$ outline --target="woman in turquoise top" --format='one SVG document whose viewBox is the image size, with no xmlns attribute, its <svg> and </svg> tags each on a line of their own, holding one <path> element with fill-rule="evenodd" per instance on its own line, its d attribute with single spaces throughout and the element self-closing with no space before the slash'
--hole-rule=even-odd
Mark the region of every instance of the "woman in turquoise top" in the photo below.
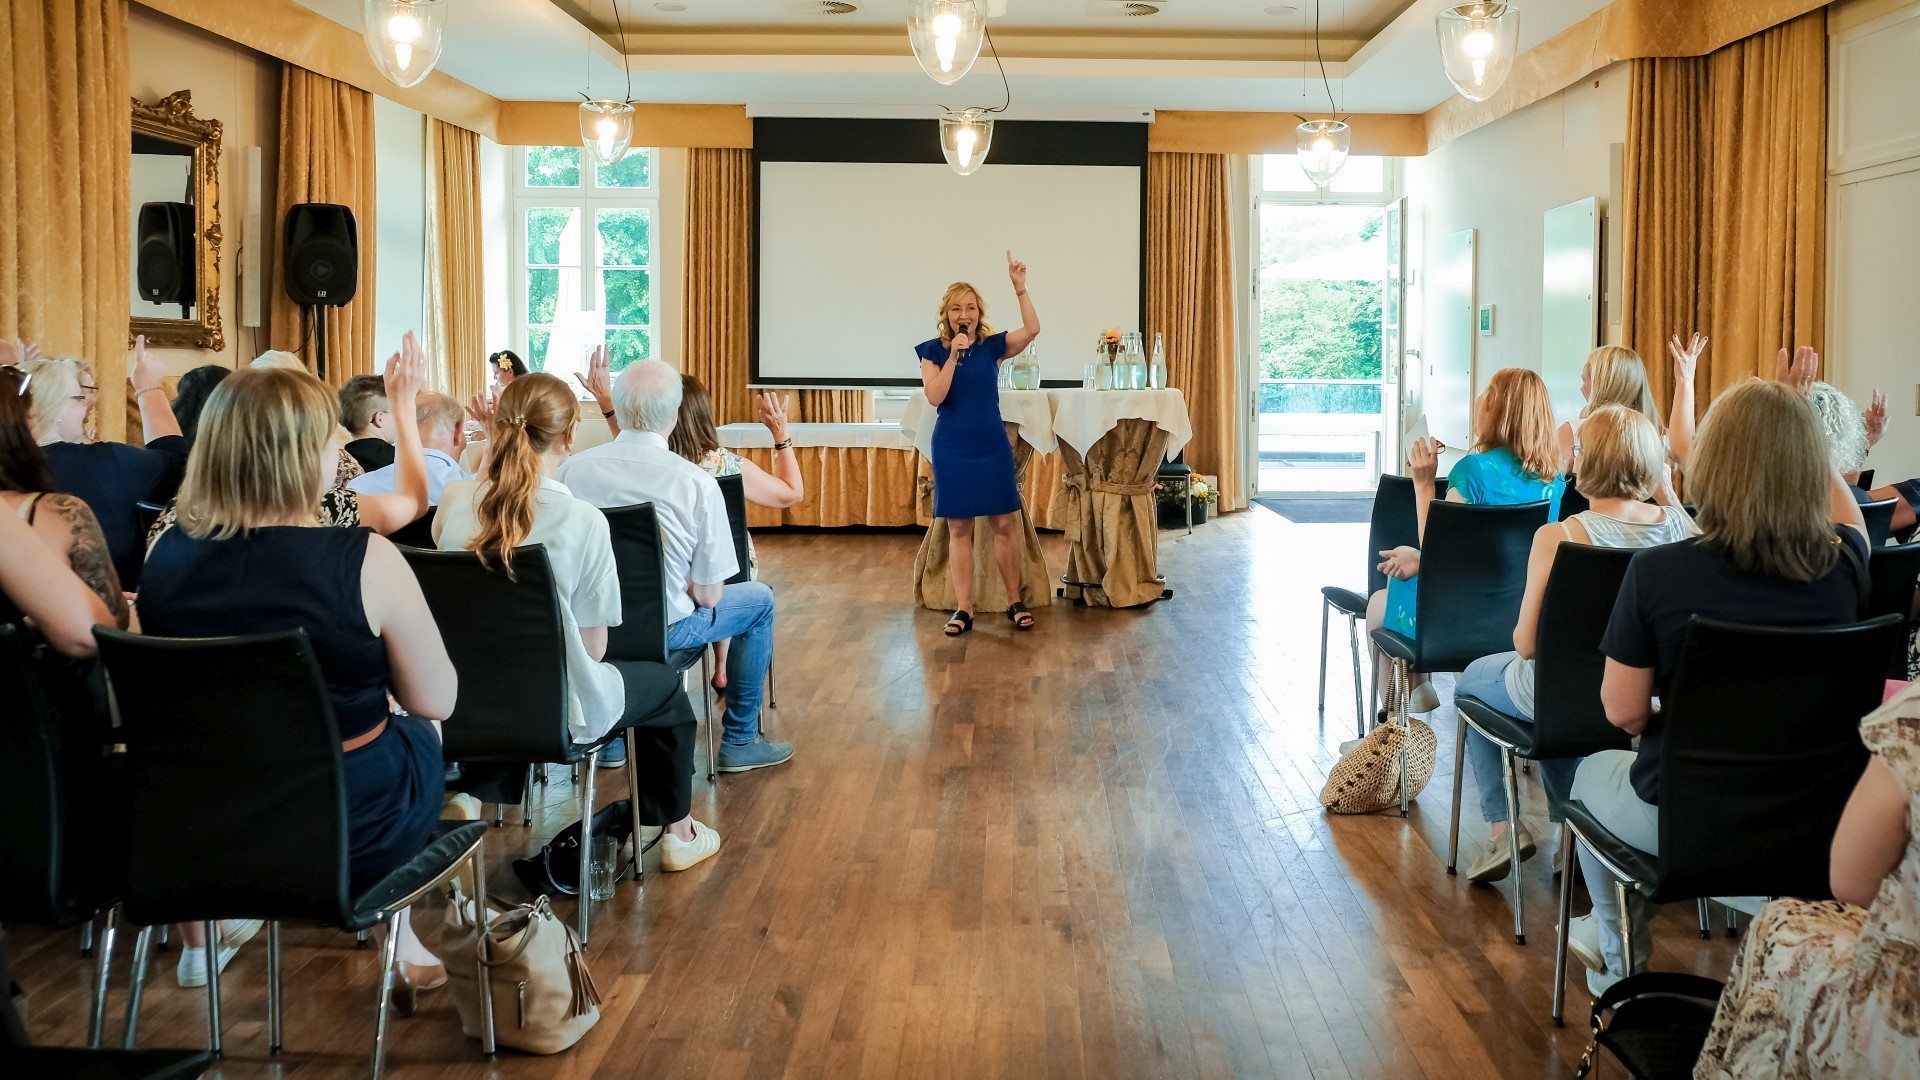
<svg viewBox="0 0 1920 1080">
<path fill-rule="evenodd" d="M 1550 520 L 1557 519 L 1566 479 L 1559 472 L 1560 454 L 1549 393 L 1540 375 L 1528 369 L 1506 368 L 1496 372 L 1476 403 L 1475 441 L 1471 452 L 1450 469 L 1447 500 L 1477 505 L 1510 505 L 1548 500 Z M 1383 560 L 1379 567 L 1388 577 L 1388 587 L 1369 597 L 1368 630 L 1384 626 L 1410 637 L 1416 636 L 1415 614 L 1420 553 L 1416 547 L 1404 546 L 1380 552 Z M 1420 532 L 1423 536 L 1429 503 L 1434 499 L 1438 444 L 1423 438 L 1416 441 L 1409 456 Z M 1440 701 L 1424 675 L 1413 674 L 1411 712 L 1426 712 L 1438 707 Z M 1383 664 L 1381 680 L 1388 677 Z"/>
</svg>

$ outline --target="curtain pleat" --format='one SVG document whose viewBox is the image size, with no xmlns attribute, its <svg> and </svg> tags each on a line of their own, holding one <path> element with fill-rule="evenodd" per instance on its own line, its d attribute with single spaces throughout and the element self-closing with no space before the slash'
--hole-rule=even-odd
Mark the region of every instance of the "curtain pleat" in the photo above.
<svg viewBox="0 0 1920 1080">
<path fill-rule="evenodd" d="M 722 425 L 756 419 L 748 387 L 751 269 L 752 157 L 750 149 L 694 148 L 689 150 L 686 216 L 686 278 L 683 293 L 683 371 L 699 378 L 711 394 L 715 423 Z"/>
<path fill-rule="evenodd" d="M 795 393 L 795 415 L 790 418 L 797 422 L 836 423 L 864 423 L 872 421 L 871 392 L 866 390 L 802 390 Z"/>
<path fill-rule="evenodd" d="M 1824 342 L 1827 25 L 1823 8 L 1699 57 L 1632 60 L 1623 193 L 1624 339 L 1646 359 L 1657 394 L 1665 401 L 1672 380 L 1665 342 L 1671 334 L 1701 330 L 1712 339 L 1696 377 L 1698 408 L 1750 376 L 1769 373 L 1779 347 Z"/>
<path fill-rule="evenodd" d="M 431 117 L 427 119 L 427 157 L 432 197 L 428 204 L 426 251 L 430 384 L 463 403 L 485 390 L 485 299 L 479 152 L 480 136 L 474 132 Z"/>
<path fill-rule="evenodd" d="M 126 46 L 125 0 L 46 0 L 0 6 L 0 37 L 9 43 L 9 63 L 0 77 L 0 129 L 8 138 L 0 157 L 0 338 L 19 337 L 39 344 L 46 356 L 79 358 L 92 364 L 102 388 L 126 387 L 129 327 L 131 118 Z M 121 440 L 127 431 L 122 392 L 108 389 L 96 414 L 101 440 Z"/>
<path fill-rule="evenodd" d="M 283 258 L 270 264 L 273 277 L 270 289 L 270 338 L 274 348 L 297 353 L 320 378 L 336 386 L 355 375 L 378 373 L 375 334 L 375 136 L 372 94 L 292 64 L 284 64 L 281 92 L 280 145 L 275 221 L 283 224 L 290 207 L 302 203 L 336 203 L 352 209 L 357 229 L 359 268 L 355 298 L 344 306 L 319 308 L 326 325 L 326 356 L 313 356 L 317 335 L 311 318 L 285 294 Z"/>
<path fill-rule="evenodd" d="M 1148 206 L 1148 326 L 1164 334 L 1171 384 L 1184 392 L 1194 433 L 1184 452 L 1186 461 L 1196 472 L 1217 475 L 1220 482 L 1220 510 L 1246 508 L 1240 449 L 1244 422 L 1239 405 L 1243 393 L 1235 355 L 1228 155 L 1156 152 L 1149 155 L 1147 192 Z"/>
</svg>

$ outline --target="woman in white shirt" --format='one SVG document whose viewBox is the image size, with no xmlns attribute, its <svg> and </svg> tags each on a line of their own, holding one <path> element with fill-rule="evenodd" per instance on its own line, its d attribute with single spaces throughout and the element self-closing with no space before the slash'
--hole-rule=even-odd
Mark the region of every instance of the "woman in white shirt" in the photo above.
<svg viewBox="0 0 1920 1080">
<path fill-rule="evenodd" d="M 633 793 L 643 825 L 665 826 L 661 863 L 665 870 L 683 870 L 713 855 L 719 849 L 719 836 L 690 816 L 695 720 L 677 681 L 657 679 L 659 665 L 604 661 L 608 628 L 621 619 L 619 582 L 606 517 L 554 478 L 555 469 L 570 456 L 578 415 L 576 396 L 561 380 L 543 372 L 514 378 L 502 391 L 491 418 L 491 449 L 481 479 L 447 484 L 432 529 L 440 550 L 471 550 L 511 575 L 513 551 L 525 545 L 543 544 L 552 570 L 566 632 L 570 726 L 577 743 L 596 742 L 614 729 L 634 728 L 638 789 Z"/>
</svg>

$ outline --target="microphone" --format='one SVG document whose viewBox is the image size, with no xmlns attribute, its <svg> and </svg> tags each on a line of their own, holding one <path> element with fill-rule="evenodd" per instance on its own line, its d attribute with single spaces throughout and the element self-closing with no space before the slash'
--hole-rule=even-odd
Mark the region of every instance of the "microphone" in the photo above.
<svg viewBox="0 0 1920 1080">
<path fill-rule="evenodd" d="M 965 335 L 970 334 L 970 324 L 963 322 L 957 325 L 955 332 L 955 336 Z M 968 350 L 965 346 L 958 350 L 958 357 L 963 358 Z"/>
</svg>

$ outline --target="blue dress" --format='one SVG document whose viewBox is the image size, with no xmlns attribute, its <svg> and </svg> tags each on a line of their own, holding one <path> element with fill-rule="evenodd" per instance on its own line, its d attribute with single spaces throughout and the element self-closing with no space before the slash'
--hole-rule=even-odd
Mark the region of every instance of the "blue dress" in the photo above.
<svg viewBox="0 0 1920 1080">
<path fill-rule="evenodd" d="M 946 519 L 1017 513 L 1021 508 L 1013 454 L 999 410 L 997 367 L 1006 352 L 1008 335 L 1004 332 L 985 337 L 960 358 L 946 397 L 938 407 L 933 435 L 931 462 L 934 484 L 934 516 Z M 915 351 L 921 359 L 944 367 L 949 349 L 937 338 L 919 344 Z"/>
</svg>

